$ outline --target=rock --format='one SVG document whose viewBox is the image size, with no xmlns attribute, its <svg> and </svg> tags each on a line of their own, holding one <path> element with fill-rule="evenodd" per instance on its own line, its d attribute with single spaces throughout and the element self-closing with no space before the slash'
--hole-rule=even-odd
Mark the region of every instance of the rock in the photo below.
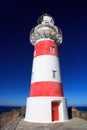
<svg viewBox="0 0 87 130">
<path fill-rule="evenodd" d="M 69 110 L 69 117 L 72 118 L 77 117 L 83 119 L 87 121 L 87 112 L 82 112 L 78 110 L 74 107 L 70 107 Z"/>
<path fill-rule="evenodd" d="M 0 115 L 0 130 L 6 130 L 4 129 L 9 130 L 13 130 L 11 129 L 16 127 L 16 126 L 23 117 L 24 119 L 25 111 L 25 107 L 20 108 L 22 109 L 13 109 L 12 111 L 4 113 Z"/>
</svg>

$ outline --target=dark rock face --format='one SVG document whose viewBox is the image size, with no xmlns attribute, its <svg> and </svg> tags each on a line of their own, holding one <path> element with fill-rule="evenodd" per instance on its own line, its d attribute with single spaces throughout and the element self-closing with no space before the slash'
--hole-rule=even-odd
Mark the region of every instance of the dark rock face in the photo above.
<svg viewBox="0 0 87 130">
<path fill-rule="evenodd" d="M 87 112 L 82 112 L 78 110 L 74 107 L 70 107 L 68 111 L 69 115 L 69 117 L 70 119 L 76 117 L 83 119 L 87 121 Z"/>
</svg>

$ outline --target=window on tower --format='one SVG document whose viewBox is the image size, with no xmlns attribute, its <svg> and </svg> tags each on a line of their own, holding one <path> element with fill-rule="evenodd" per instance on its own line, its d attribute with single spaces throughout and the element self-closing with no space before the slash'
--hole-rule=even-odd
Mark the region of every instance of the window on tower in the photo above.
<svg viewBox="0 0 87 130">
<path fill-rule="evenodd" d="M 55 53 L 55 49 L 52 45 L 50 48 L 50 51 L 51 53 Z"/>
<path fill-rule="evenodd" d="M 57 78 L 56 77 L 56 72 L 58 71 L 52 70 L 53 74 L 53 79 Z"/>
</svg>

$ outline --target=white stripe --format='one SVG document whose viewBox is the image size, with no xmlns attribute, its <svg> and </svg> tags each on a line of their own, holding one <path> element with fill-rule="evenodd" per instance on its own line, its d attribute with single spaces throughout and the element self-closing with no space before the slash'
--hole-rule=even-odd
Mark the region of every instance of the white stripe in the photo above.
<svg viewBox="0 0 87 130">
<path fill-rule="evenodd" d="M 35 44 L 35 46 L 38 42 L 48 40 L 49 42 L 49 40 L 54 42 L 55 44 L 54 40 L 53 40 L 49 38 L 41 38 L 37 40 Z"/>
<path fill-rule="evenodd" d="M 32 73 L 32 77 L 31 82 L 34 83 L 32 82 L 45 81 L 50 81 L 61 82 L 60 69 L 59 62 L 59 58 L 55 56 L 49 55 L 41 55 L 43 56 L 39 56 L 35 58 L 34 57 L 33 64 Z M 55 78 L 53 78 L 53 72 L 54 71 L 55 71 L 57 72 L 54 72 L 55 74 Z"/>
</svg>

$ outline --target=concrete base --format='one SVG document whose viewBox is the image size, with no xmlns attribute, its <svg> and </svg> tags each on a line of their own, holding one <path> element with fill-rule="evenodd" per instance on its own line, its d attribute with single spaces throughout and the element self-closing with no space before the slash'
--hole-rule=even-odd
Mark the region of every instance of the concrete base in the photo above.
<svg viewBox="0 0 87 130">
<path fill-rule="evenodd" d="M 25 117 L 25 121 L 34 122 L 50 123 L 52 123 L 53 118 L 52 115 L 53 117 L 52 110 L 52 102 L 58 102 L 58 120 L 56 121 L 62 122 L 68 120 L 67 106 L 66 102 L 66 98 L 64 97 L 31 97 L 27 98 L 26 113 Z"/>
<path fill-rule="evenodd" d="M 87 130 L 87 121 L 77 118 L 73 118 L 72 120 L 66 122 L 58 123 L 33 123 L 27 122 L 23 120 L 20 121 L 18 125 L 17 125 L 15 130 L 29 130 L 27 129 L 32 130 Z M 13 130 L 12 128 L 11 130 Z"/>
</svg>

